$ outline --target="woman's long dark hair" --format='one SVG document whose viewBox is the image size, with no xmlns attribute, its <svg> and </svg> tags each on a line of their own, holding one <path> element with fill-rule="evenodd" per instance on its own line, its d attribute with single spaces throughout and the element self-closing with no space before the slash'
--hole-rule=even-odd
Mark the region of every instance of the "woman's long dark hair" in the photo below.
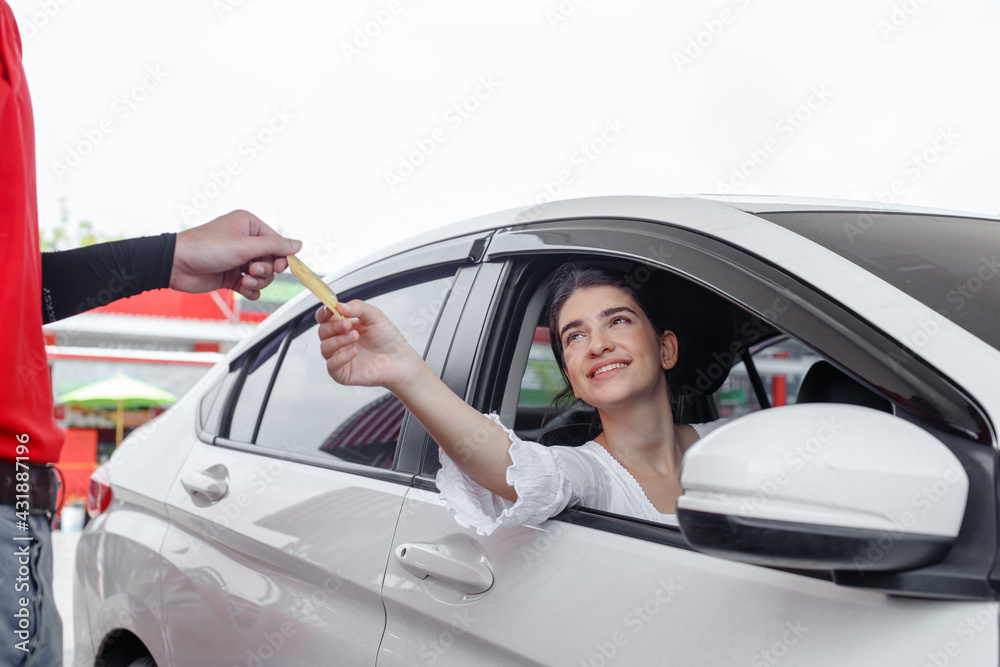
<svg viewBox="0 0 1000 667">
<path fill-rule="evenodd" d="M 629 273 L 602 268 L 585 267 L 576 262 L 568 262 L 557 269 L 550 286 L 548 316 L 551 348 L 566 386 L 553 400 L 553 407 L 563 407 L 572 401 L 574 394 L 564 369 L 563 347 L 558 329 L 559 315 L 566 302 L 578 290 L 592 287 L 607 286 L 618 288 L 630 295 L 646 315 L 658 337 L 671 328 L 666 310 L 655 292 L 656 281 L 651 279 L 653 270 L 641 265 L 636 265 L 636 269 Z M 683 395 L 674 384 L 671 372 L 668 368 L 664 372 L 675 421 L 683 415 Z M 590 431 L 600 428 L 599 415 L 595 410 L 595 420 Z"/>
</svg>

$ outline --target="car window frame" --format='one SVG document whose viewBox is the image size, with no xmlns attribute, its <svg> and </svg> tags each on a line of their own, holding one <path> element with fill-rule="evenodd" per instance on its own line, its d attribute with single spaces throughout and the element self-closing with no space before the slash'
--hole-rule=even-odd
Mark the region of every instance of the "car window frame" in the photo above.
<svg viewBox="0 0 1000 667">
<path fill-rule="evenodd" d="M 906 354 L 896 341 L 826 294 L 751 253 L 708 235 L 657 221 L 636 220 L 576 219 L 544 222 L 504 229 L 492 239 L 484 259 L 484 267 L 495 267 L 496 285 L 484 285 L 470 298 L 480 306 L 459 323 L 454 351 L 443 371 L 453 389 L 481 412 L 503 410 L 503 400 L 513 383 L 487 372 L 498 364 L 510 336 L 489 333 L 518 305 L 531 299 L 517 282 L 526 262 L 557 254 L 563 257 L 585 255 L 642 262 L 668 269 L 718 293 L 751 313 L 755 313 L 837 365 L 846 367 L 856 380 L 892 400 L 898 415 L 932 432 L 957 455 L 970 474 L 970 496 L 958 542 L 945 561 L 929 568 L 899 573 L 804 571 L 795 572 L 851 586 L 920 594 L 928 590 L 948 590 L 953 594 L 979 600 L 1000 590 L 1000 566 L 996 560 L 998 501 L 992 432 L 981 408 L 956 384 L 927 365 Z M 930 423 L 906 404 L 893 399 L 867 373 L 885 376 L 888 369 L 903 376 L 903 384 L 929 385 L 979 419 L 979 432 L 970 433 L 946 424 Z M 569 508 L 552 519 L 690 550 L 680 530 L 666 525 L 585 508 Z M 768 317 L 767 306 L 776 294 L 797 306 L 789 316 Z M 413 485 L 436 491 L 434 478 L 424 467 Z M 962 556 L 974 555 L 981 577 L 970 577 Z M 655 243 L 674 242 L 669 264 L 656 258 L 664 249 Z M 905 359 L 910 368 L 893 368 L 885 360 Z M 697 268 L 698 261 L 710 266 Z"/>
<path fill-rule="evenodd" d="M 344 299 L 367 298 L 442 277 L 453 270 L 451 289 L 432 327 L 425 356 L 427 363 L 439 374 L 447 350 L 453 339 L 453 330 L 479 268 L 479 260 L 491 234 L 476 233 L 417 248 L 362 267 L 334 281 Z M 292 309 L 260 340 L 247 347 L 241 347 L 232 359 L 226 360 L 227 370 L 205 393 L 214 391 L 219 383 L 223 384 L 238 364 L 239 375 L 225 396 L 217 396 L 212 402 L 224 401 L 218 434 L 209 433 L 203 428 L 209 416 L 199 414 L 196 422 L 199 439 L 204 443 L 254 454 L 406 484 L 412 483 L 415 467 L 411 462 L 419 457 L 407 453 L 415 447 L 422 452 L 424 441 L 419 431 L 415 436 L 413 424 L 420 425 L 409 411 L 405 412 L 398 437 L 394 465 L 390 468 L 379 468 L 337 459 L 319 459 L 293 452 L 230 439 L 221 433 L 229 434 L 229 425 L 252 357 L 278 337 L 282 337 L 279 361 L 269 379 L 265 397 L 257 411 L 254 438 L 259 429 L 269 394 L 294 331 L 320 305 L 318 299 L 310 294 Z"/>
</svg>

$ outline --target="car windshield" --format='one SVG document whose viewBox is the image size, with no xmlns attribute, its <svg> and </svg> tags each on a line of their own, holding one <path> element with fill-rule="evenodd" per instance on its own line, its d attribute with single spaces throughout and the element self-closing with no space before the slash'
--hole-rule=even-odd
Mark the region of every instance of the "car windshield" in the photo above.
<svg viewBox="0 0 1000 667">
<path fill-rule="evenodd" d="M 1000 349 L 1000 252 L 1000 222 L 995 220 L 947 216 L 889 213 L 874 209 L 869 211 L 765 213 L 759 216 L 816 242 L 837 253 L 910 295 L 995 348 Z"/>
</svg>

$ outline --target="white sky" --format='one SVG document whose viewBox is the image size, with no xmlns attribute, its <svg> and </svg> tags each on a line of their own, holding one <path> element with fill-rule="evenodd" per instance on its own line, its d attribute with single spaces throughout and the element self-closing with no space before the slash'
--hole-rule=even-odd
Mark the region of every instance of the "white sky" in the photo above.
<svg viewBox="0 0 1000 667">
<path fill-rule="evenodd" d="M 41 227 L 52 228 L 59 222 L 59 198 L 65 196 L 73 222 L 90 219 L 103 234 L 143 235 L 193 226 L 234 208 L 247 208 L 286 234 L 305 240 L 304 254 L 325 268 L 424 229 L 531 202 L 563 178 L 558 198 L 611 194 L 667 194 L 713 192 L 730 185 L 736 192 L 872 200 L 896 184 L 896 202 L 999 214 L 1000 2 L 983 0 L 721 0 L 714 2 L 611 0 L 473 2 L 454 0 L 175 0 L 154 3 L 119 0 L 9 0 L 20 24 L 35 111 Z M 392 188 L 386 179 L 420 144 L 434 151 Z M 211 177 L 231 162 L 240 170 L 222 188 L 215 188 Z M 367 24 L 372 37 L 352 54 L 344 53 Z M 450 109 L 465 100 L 471 109 L 463 117 Z M 245 142 L 260 134 L 260 150 Z M 677 60 L 690 47 L 690 62 Z M 579 150 L 592 143 L 591 158 Z"/>
</svg>

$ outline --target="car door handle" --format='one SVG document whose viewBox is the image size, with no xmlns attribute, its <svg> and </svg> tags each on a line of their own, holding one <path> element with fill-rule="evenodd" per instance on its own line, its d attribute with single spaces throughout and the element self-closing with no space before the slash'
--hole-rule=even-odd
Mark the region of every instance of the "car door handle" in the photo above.
<svg viewBox="0 0 1000 667">
<path fill-rule="evenodd" d="M 189 494 L 193 496 L 195 501 L 201 501 L 201 504 L 208 504 L 216 502 L 223 498 L 228 491 L 228 472 L 223 465 L 215 465 L 203 471 L 187 470 L 182 473 L 181 484 Z"/>
<path fill-rule="evenodd" d="M 398 546 L 395 550 L 395 557 L 405 569 L 421 579 L 431 576 L 454 585 L 464 592 L 470 594 L 482 593 L 489 589 L 494 581 L 493 573 L 482 561 L 470 562 L 452 555 L 446 546 L 427 543 L 411 543 Z"/>
</svg>

